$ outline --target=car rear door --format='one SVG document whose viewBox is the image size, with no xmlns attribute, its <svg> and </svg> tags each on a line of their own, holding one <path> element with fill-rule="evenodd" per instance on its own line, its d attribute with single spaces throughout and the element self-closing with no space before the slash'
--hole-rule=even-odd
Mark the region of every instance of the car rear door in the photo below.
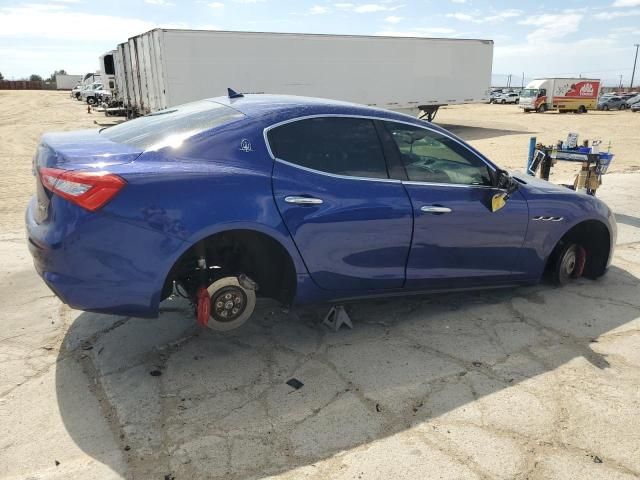
<svg viewBox="0 0 640 480">
<path fill-rule="evenodd" d="M 314 282 L 324 290 L 365 291 L 400 288 L 405 282 L 405 265 L 409 251 L 412 233 L 412 210 L 411 203 L 401 181 L 389 179 L 382 146 L 373 120 L 364 118 L 338 117 L 317 117 L 296 120 L 268 128 L 267 138 L 274 161 L 272 181 L 275 202 Z"/>
<path fill-rule="evenodd" d="M 495 173 L 478 155 L 456 139 L 430 129 L 394 122 L 383 122 L 389 137 L 397 148 L 396 152 L 407 176 L 403 183 L 411 199 L 414 217 L 414 232 L 411 250 L 407 264 L 407 289 L 441 289 L 496 285 L 513 281 L 513 269 L 525 237 L 528 223 L 528 208 L 526 200 L 516 190 L 503 208 L 495 212 L 491 212 L 491 198 L 501 190 L 493 186 Z"/>
</svg>

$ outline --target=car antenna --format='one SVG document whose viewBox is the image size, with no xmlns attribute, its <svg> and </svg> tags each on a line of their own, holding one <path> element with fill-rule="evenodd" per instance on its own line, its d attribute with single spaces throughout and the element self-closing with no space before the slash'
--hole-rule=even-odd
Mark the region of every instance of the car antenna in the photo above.
<svg viewBox="0 0 640 480">
<path fill-rule="evenodd" d="M 236 98 L 240 98 L 245 96 L 241 93 L 239 93 L 230 88 L 227 88 L 228 92 L 228 97 L 231 99 Z"/>
</svg>

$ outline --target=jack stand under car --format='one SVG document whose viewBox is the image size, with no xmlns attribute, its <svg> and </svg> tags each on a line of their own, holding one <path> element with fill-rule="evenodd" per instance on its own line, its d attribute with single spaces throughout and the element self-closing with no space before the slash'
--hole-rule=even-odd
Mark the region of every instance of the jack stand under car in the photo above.
<svg viewBox="0 0 640 480">
<path fill-rule="evenodd" d="M 345 309 L 343 305 L 336 305 L 331 308 L 325 317 L 322 323 L 330 328 L 334 331 L 337 332 L 343 324 L 351 329 L 353 329 L 353 325 L 349 316 Z"/>
<path fill-rule="evenodd" d="M 590 147 L 588 139 L 584 141 L 582 146 L 578 146 L 578 134 L 570 133 L 565 142 L 559 141 L 554 146 L 535 145 L 535 149 L 530 153 L 527 165 L 527 174 L 534 176 L 540 169 L 540 178 L 548 181 L 552 167 L 559 161 L 574 162 L 581 162 L 581 171 L 576 175 L 573 185 L 565 185 L 576 191 L 595 196 L 597 190 L 602 183 L 602 177 L 606 172 L 615 155 L 609 152 L 599 152 L 601 141 L 592 141 Z M 531 143 L 536 143 L 533 137 Z"/>
</svg>

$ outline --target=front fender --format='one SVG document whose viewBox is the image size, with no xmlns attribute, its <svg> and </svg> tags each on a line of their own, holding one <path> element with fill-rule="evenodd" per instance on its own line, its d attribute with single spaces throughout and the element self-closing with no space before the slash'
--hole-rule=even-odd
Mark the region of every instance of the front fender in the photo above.
<svg viewBox="0 0 640 480">
<path fill-rule="evenodd" d="M 529 226 L 524 245 L 525 254 L 521 258 L 521 264 L 519 268 L 533 278 L 539 279 L 543 273 L 549 256 L 562 237 L 575 226 L 586 221 L 597 221 L 606 226 L 610 236 L 610 244 L 609 263 L 611 259 L 616 239 L 616 228 L 614 215 L 605 203 L 593 197 L 583 194 L 543 181 L 529 177 L 524 177 L 528 183 L 521 191 L 529 203 Z"/>
</svg>

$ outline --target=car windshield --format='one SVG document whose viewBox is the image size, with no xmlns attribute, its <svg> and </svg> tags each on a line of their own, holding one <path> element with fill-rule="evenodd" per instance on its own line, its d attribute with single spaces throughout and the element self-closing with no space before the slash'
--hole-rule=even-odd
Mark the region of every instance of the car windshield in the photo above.
<svg viewBox="0 0 640 480">
<path fill-rule="evenodd" d="M 521 97 L 526 98 L 535 97 L 537 94 L 539 90 L 537 89 L 525 89 L 521 91 L 520 96 Z"/>
<path fill-rule="evenodd" d="M 160 111 L 104 129 L 100 133 L 114 142 L 121 143 L 147 150 L 155 150 L 169 146 L 177 148 L 188 138 L 206 130 L 244 118 L 244 114 L 224 105 L 207 100 L 203 100 Z"/>
</svg>

